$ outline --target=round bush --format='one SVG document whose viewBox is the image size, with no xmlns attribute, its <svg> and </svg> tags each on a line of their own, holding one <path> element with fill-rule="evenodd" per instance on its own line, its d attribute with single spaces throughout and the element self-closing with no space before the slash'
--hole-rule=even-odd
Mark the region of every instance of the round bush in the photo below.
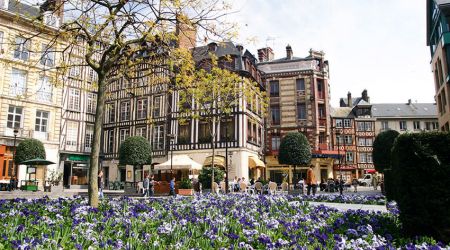
<svg viewBox="0 0 450 250">
<path fill-rule="evenodd" d="M 19 143 L 19 144 L 16 149 L 15 158 L 15 160 L 14 158 L 16 164 L 20 164 L 21 162 L 37 158 L 45 159 L 46 157 L 45 149 L 43 144 L 41 141 L 34 139 L 26 139 Z"/>
<path fill-rule="evenodd" d="M 210 189 L 211 187 L 211 183 L 212 167 L 203 167 L 199 174 L 198 179 L 199 181 L 202 185 L 203 189 Z M 224 174 L 225 174 L 224 170 L 220 168 L 214 167 L 214 178 L 215 182 L 220 183 L 224 178 Z"/>
<path fill-rule="evenodd" d="M 135 166 L 147 164 L 151 164 L 151 147 L 148 141 L 144 137 L 138 136 L 133 136 L 128 138 L 120 145 L 119 152 L 119 164 L 124 165 L 131 165 Z"/>
</svg>

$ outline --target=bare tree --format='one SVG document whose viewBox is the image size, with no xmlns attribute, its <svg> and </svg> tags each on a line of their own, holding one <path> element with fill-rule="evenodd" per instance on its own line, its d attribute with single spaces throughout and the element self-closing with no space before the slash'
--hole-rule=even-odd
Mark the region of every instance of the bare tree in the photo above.
<svg viewBox="0 0 450 250">
<path fill-rule="evenodd" d="M 197 35 L 196 39 L 208 40 L 220 38 L 228 39 L 235 34 L 235 26 L 222 20 L 229 11 L 230 5 L 218 0 L 140 0 L 136 1 L 122 0 L 48 0 L 41 7 L 41 13 L 38 17 L 30 18 L 30 22 L 35 26 L 35 33 L 31 35 L 24 35 L 24 40 L 19 42 L 25 45 L 32 37 L 45 35 L 50 41 L 46 49 L 48 53 L 58 53 L 58 60 L 52 67 L 57 69 L 61 80 L 72 70 L 81 67 L 87 67 L 93 70 L 96 76 L 97 103 L 89 173 L 89 204 L 94 207 L 98 206 L 98 189 L 97 176 L 101 143 L 101 131 L 106 97 L 109 85 L 122 77 L 130 81 L 138 77 L 145 77 L 135 72 L 142 69 L 142 64 L 146 65 L 145 74 L 151 75 L 162 68 L 170 70 L 171 60 L 181 61 L 179 57 L 187 53 L 177 53 L 178 47 L 178 39 L 186 29 L 176 29 L 176 27 L 191 27 L 190 31 L 195 30 Z M 145 60 L 163 53 L 167 58 L 166 63 L 162 64 L 155 60 L 152 64 Z"/>
</svg>

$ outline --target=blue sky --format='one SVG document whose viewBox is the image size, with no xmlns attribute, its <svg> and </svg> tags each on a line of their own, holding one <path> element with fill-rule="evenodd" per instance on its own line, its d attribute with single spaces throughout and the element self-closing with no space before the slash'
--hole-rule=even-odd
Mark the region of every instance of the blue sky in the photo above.
<svg viewBox="0 0 450 250">
<path fill-rule="evenodd" d="M 302 57 L 307 56 L 310 48 L 324 51 L 330 64 L 331 105 L 336 107 L 340 97 L 345 97 L 350 90 L 353 96 L 360 96 L 363 89 L 367 89 L 372 103 L 389 102 L 405 102 L 409 99 L 420 102 L 434 102 L 434 84 L 430 64 L 430 54 L 426 42 L 426 1 L 422 0 L 233 0 L 233 6 L 238 12 L 230 16 L 230 20 L 238 21 L 240 28 L 239 42 L 256 55 L 256 49 L 268 46 L 273 47 L 276 58 L 284 57 L 286 44 L 291 44 L 295 56 Z"/>
</svg>

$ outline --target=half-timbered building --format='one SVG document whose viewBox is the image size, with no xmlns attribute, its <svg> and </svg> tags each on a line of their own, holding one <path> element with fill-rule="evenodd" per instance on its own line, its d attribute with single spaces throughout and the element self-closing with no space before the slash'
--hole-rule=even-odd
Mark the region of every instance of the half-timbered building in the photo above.
<svg viewBox="0 0 450 250">
<path fill-rule="evenodd" d="M 375 119 L 372 115 L 372 106 L 366 90 L 363 90 L 361 97 L 352 98 L 350 91 L 346 99 L 340 98 L 340 107 L 332 109 L 331 117 L 332 119 L 332 144 L 334 149 L 339 151 L 339 154 L 343 156 L 334 162 L 334 176 L 349 181 L 354 178 L 357 178 L 363 174 L 374 171 L 373 159 L 372 155 L 373 147 L 373 143 L 375 136 Z"/>
</svg>

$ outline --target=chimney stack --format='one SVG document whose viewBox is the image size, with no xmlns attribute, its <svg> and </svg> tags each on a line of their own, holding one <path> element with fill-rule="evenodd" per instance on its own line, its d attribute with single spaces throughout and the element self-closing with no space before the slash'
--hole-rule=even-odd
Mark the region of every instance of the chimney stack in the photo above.
<svg viewBox="0 0 450 250">
<path fill-rule="evenodd" d="M 408 105 L 411 105 L 412 101 L 411 103 L 411 99 L 408 99 Z"/>
<path fill-rule="evenodd" d="M 351 92 L 348 92 L 347 97 L 347 106 L 349 107 L 353 107 L 352 100 Z"/>
<path fill-rule="evenodd" d="M 182 21 L 183 20 L 185 19 L 180 16 L 177 16 L 176 30 L 175 33 L 178 38 L 178 46 L 181 48 L 186 48 L 188 49 L 193 48 L 197 45 L 196 44 L 197 31 L 195 27 Z"/>
<path fill-rule="evenodd" d="M 288 44 L 286 48 L 286 56 L 288 60 L 292 59 L 293 55 L 293 52 L 291 46 Z"/>
<path fill-rule="evenodd" d="M 269 47 L 265 47 L 267 48 L 258 49 L 258 58 L 259 62 L 264 62 L 273 60 L 274 56 L 273 50 Z"/>
<path fill-rule="evenodd" d="M 362 93 L 362 99 L 367 102 L 370 103 L 370 99 L 368 95 L 368 92 L 365 88 Z"/>
</svg>

